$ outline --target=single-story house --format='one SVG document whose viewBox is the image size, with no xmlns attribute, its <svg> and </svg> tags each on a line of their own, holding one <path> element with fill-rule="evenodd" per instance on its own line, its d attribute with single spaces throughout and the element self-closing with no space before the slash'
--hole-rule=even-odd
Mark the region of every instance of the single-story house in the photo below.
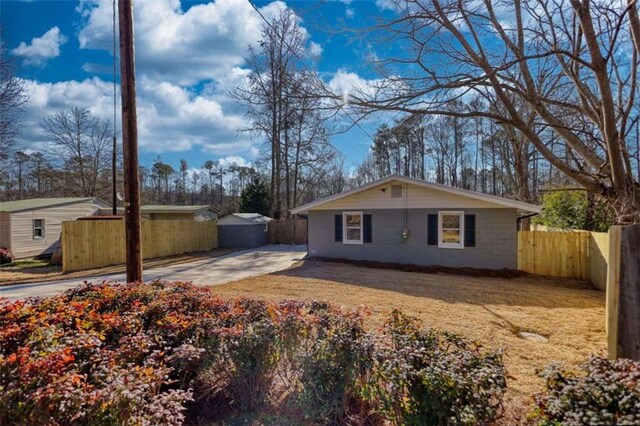
<svg viewBox="0 0 640 426">
<path fill-rule="evenodd" d="M 355 189 L 314 201 L 291 210 L 293 214 L 308 216 L 308 252 L 311 257 L 341 258 L 407 264 L 500 269 L 504 268 L 513 269 L 517 268 L 517 218 L 522 215 L 541 212 L 539 206 L 500 197 L 405 177 L 393 175 L 370 183 Z"/>
<path fill-rule="evenodd" d="M 218 220 L 219 247 L 224 248 L 252 248 L 261 246 L 269 243 L 269 224 L 273 219 L 257 213 L 234 213 L 225 216 Z"/>
<path fill-rule="evenodd" d="M 210 205 L 143 205 L 141 208 L 141 218 L 151 220 L 180 220 L 197 221 L 216 220 L 220 214 L 220 210 Z M 112 215 L 112 208 L 101 210 L 101 215 Z M 123 208 L 118 207 L 118 215 L 124 214 Z"/>
<path fill-rule="evenodd" d="M 96 215 L 100 214 L 100 210 L 109 206 L 109 204 L 97 198 L 38 198 L 0 203 L 0 246 L 10 248 L 16 258 L 26 258 L 52 254 L 60 244 L 61 227 L 62 221 L 73 221 L 83 217 Z"/>
</svg>

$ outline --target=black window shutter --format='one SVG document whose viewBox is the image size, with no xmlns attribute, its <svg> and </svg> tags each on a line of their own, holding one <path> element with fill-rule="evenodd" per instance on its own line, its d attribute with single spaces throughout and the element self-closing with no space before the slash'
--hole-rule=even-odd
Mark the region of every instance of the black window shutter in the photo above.
<svg viewBox="0 0 640 426">
<path fill-rule="evenodd" d="M 476 244 L 475 239 L 475 232 L 476 226 L 475 228 L 476 219 L 475 215 L 464 215 L 464 229 L 465 227 L 464 236 L 464 247 L 475 247 Z"/>
<path fill-rule="evenodd" d="M 428 214 L 428 245 L 438 245 L 438 214 Z"/>
<path fill-rule="evenodd" d="M 364 214 L 366 215 L 363 215 L 363 243 L 372 243 L 372 215 L 368 214 Z"/>
<path fill-rule="evenodd" d="M 334 220 L 335 218 L 335 223 L 334 232 L 335 242 L 342 242 L 343 240 L 343 220 L 342 215 L 337 214 L 339 215 L 335 215 Z"/>
</svg>

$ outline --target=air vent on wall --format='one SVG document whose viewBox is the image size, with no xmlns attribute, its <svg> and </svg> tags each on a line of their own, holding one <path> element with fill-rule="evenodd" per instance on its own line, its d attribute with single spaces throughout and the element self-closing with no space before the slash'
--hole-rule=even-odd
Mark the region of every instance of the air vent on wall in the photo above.
<svg viewBox="0 0 640 426">
<path fill-rule="evenodd" d="M 391 198 L 402 198 L 402 186 L 400 185 L 392 185 L 391 188 Z"/>
</svg>

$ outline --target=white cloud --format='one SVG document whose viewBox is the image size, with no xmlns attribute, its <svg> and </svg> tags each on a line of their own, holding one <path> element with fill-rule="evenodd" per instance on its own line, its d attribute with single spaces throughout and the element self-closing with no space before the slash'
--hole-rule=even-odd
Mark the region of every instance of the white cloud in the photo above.
<svg viewBox="0 0 640 426">
<path fill-rule="evenodd" d="M 349 96 L 353 93 L 370 93 L 372 89 L 371 82 L 361 77 L 357 74 L 340 68 L 331 79 L 328 84 L 331 90 L 335 93 L 342 95 L 344 103 L 348 103 Z"/>
<path fill-rule="evenodd" d="M 60 56 L 60 46 L 67 42 L 67 38 L 62 34 L 57 26 L 54 26 L 40 37 L 36 37 L 32 39 L 30 44 L 23 42 L 10 52 L 14 55 L 23 57 L 25 65 L 42 65 L 49 59 Z"/>
<path fill-rule="evenodd" d="M 252 165 L 252 163 L 248 161 L 244 158 L 239 156 L 226 156 L 228 157 L 219 158 L 218 161 L 220 163 L 224 166 L 222 167 L 227 167 L 233 164 L 235 164 L 242 167 L 248 167 Z"/>
<path fill-rule="evenodd" d="M 199 81 L 223 79 L 231 69 L 243 65 L 247 47 L 258 43 L 263 23 L 262 19 L 247 0 L 219 0 L 205 4 L 194 5 L 184 11 L 180 0 L 142 0 L 135 3 L 136 66 L 139 71 L 147 76 L 183 85 L 191 85 Z M 78 36 L 81 48 L 112 50 L 112 0 L 82 0 L 77 9 L 83 20 Z M 275 1 L 259 9 L 268 19 L 287 7 L 282 1 Z"/>
<path fill-rule="evenodd" d="M 376 0 L 375 3 L 378 8 L 382 10 L 386 10 L 397 11 L 399 7 L 398 2 L 398 0 Z"/>
<path fill-rule="evenodd" d="M 249 72 L 245 67 L 244 57 L 248 46 L 258 44 L 263 23 L 262 19 L 247 0 L 216 0 L 209 3 L 196 5 L 178 0 L 138 0 L 135 4 L 135 17 L 138 124 L 139 145 L 142 152 L 157 153 L 192 150 L 226 158 L 235 158 L 237 163 L 258 158 L 260 141 L 252 141 L 249 134 L 240 131 L 248 127 L 243 110 L 228 94 L 229 90 L 246 80 Z M 63 81 L 55 83 L 26 82 L 32 94 L 31 101 L 27 106 L 22 146 L 45 150 L 48 145 L 39 125 L 42 118 L 76 105 L 89 108 L 93 114 L 104 119 L 112 119 L 112 103 L 111 62 L 100 63 L 88 62 L 81 67 L 85 72 L 104 75 L 105 80 L 95 77 L 80 81 Z M 112 48 L 112 0 L 80 0 L 77 10 L 80 15 L 78 38 L 80 48 L 104 50 L 110 53 Z M 274 1 L 259 9 L 267 19 L 275 16 L 288 6 L 282 1 Z M 323 47 L 310 41 L 307 48 L 311 54 L 320 55 Z M 116 118 L 120 121 L 119 98 Z"/>
<path fill-rule="evenodd" d="M 321 45 L 312 41 L 311 40 L 309 47 L 309 52 L 311 56 L 316 57 L 320 57 L 323 51 L 323 49 Z"/>
<path fill-rule="evenodd" d="M 355 14 L 355 10 L 352 8 L 347 7 L 345 11 L 345 16 L 348 18 L 354 18 Z"/>
<path fill-rule="evenodd" d="M 237 132 L 245 123 L 240 111 L 224 111 L 220 102 L 216 100 L 216 93 L 204 94 L 197 94 L 168 82 L 158 82 L 144 77 L 138 83 L 138 121 L 139 143 L 141 151 L 156 153 L 194 149 L 221 156 L 240 155 L 250 158 L 255 157 L 256 150 L 248 136 Z M 68 81 L 53 83 L 42 83 L 30 80 L 24 81 L 30 94 L 30 101 L 25 107 L 25 120 L 21 146 L 39 150 L 46 150 L 48 145 L 46 138 L 40 127 L 40 123 L 43 118 L 73 106 L 87 107 L 96 117 L 112 120 L 113 108 L 113 84 L 95 77 L 81 81 Z M 117 119 L 120 123 L 119 94 L 118 93 Z"/>
</svg>

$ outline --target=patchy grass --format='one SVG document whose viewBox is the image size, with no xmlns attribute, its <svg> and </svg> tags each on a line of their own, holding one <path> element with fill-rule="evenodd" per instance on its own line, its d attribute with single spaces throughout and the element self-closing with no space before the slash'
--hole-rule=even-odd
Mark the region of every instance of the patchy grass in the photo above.
<svg viewBox="0 0 640 426">
<path fill-rule="evenodd" d="M 41 268 L 51 266 L 48 260 L 44 259 L 27 259 L 25 260 L 17 260 L 11 263 L 0 265 L 0 269 L 4 271 L 16 271 L 27 270 L 33 268 Z"/>
<path fill-rule="evenodd" d="M 555 280 L 528 276 L 512 279 L 415 273 L 385 269 L 364 268 L 345 264 L 307 260 L 288 270 L 273 274 L 254 277 L 215 287 L 212 291 L 223 296 L 247 296 L 272 300 L 287 298 L 326 300 L 348 307 L 366 305 L 372 312 L 366 324 L 373 329 L 379 329 L 386 314 L 395 308 L 421 319 L 434 328 L 454 332 L 492 349 L 501 348 L 505 350 L 505 362 L 509 375 L 507 404 L 518 405 L 528 403 L 531 394 L 543 389 L 543 380 L 536 375 L 536 369 L 555 363 L 561 363 L 571 368 L 587 360 L 591 353 L 604 351 L 606 342 L 605 325 L 605 293 L 590 289 L 582 282 L 567 280 Z M 547 337 L 549 343 L 536 343 L 517 336 L 518 331 L 527 331 Z"/>
<path fill-rule="evenodd" d="M 75 272 L 64 274 L 60 265 L 49 265 L 47 261 L 18 261 L 10 266 L 4 265 L 0 268 L 0 286 L 28 283 L 53 281 L 63 279 L 67 279 L 91 277 L 98 275 L 102 275 L 122 273 L 125 271 L 125 265 L 117 265 L 101 268 Z M 188 262 L 208 257 L 219 257 L 237 251 L 237 249 L 216 249 L 208 251 L 191 253 L 181 255 L 164 257 L 155 259 L 144 260 L 144 268 L 158 267 Z M 41 262 L 31 264 L 28 262 Z"/>
</svg>

